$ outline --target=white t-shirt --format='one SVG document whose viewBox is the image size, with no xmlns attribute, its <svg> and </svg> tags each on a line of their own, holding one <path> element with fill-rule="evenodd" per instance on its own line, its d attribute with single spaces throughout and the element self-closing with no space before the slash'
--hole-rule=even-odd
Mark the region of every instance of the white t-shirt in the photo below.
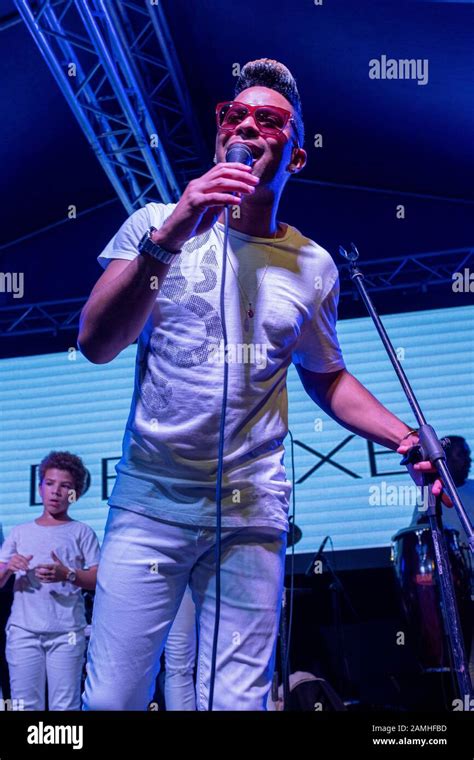
<svg viewBox="0 0 474 760">
<path fill-rule="evenodd" d="M 68 581 L 49 583 L 41 583 L 35 576 L 35 567 L 39 564 L 53 564 L 52 550 L 65 566 L 75 569 L 87 569 L 98 564 L 100 549 L 97 537 L 92 528 L 81 522 L 72 520 L 55 526 L 39 525 L 33 521 L 13 527 L 4 542 L 0 550 L 0 562 L 7 562 L 15 554 L 26 556 L 33 555 L 29 565 L 31 570 L 15 572 L 14 595 L 11 613 L 6 626 L 15 625 L 35 633 L 45 633 L 68 632 L 83 629 L 86 625 L 83 600 L 81 588 Z"/>
<path fill-rule="evenodd" d="M 225 312 L 229 349 L 229 387 L 225 431 L 224 478 L 221 521 L 224 527 L 267 526 L 288 530 L 287 515 L 291 485 L 285 476 L 283 441 L 288 432 L 286 375 L 291 360 L 314 372 L 329 372 L 345 367 L 336 332 L 337 306 L 339 291 L 338 271 L 329 253 L 295 229 L 289 225 L 284 236 L 275 240 L 252 236 L 230 229 L 228 246 L 228 265 L 226 269 Z M 134 394 L 123 441 L 123 455 L 116 467 L 117 477 L 108 503 L 118 506 L 169 521 L 211 527 L 215 525 L 215 496 L 218 444 L 223 387 L 223 336 L 219 305 L 224 233 L 224 226 L 218 222 L 207 233 L 190 239 L 171 266 L 138 342 Z M 130 216 L 97 259 L 105 267 L 111 259 L 135 259 L 140 239 L 150 224 L 159 229 L 177 204 L 150 203 Z M 255 316 L 245 319 L 249 300 Z"/>
</svg>

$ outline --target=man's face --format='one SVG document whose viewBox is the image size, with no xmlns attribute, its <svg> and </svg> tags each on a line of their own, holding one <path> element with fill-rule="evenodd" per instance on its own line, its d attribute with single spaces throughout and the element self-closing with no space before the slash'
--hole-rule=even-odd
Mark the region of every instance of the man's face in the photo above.
<svg viewBox="0 0 474 760">
<path fill-rule="evenodd" d="M 69 498 L 70 491 L 74 489 L 74 481 L 72 476 L 68 471 L 55 468 L 49 468 L 46 472 L 42 482 L 39 486 L 39 492 L 46 512 L 55 517 L 67 512 L 70 503 Z"/>
<path fill-rule="evenodd" d="M 257 192 L 265 185 L 271 185 L 275 187 L 285 183 L 291 174 L 302 169 L 306 161 L 306 152 L 302 149 L 297 149 L 297 137 L 294 125 L 290 120 L 279 136 L 261 134 L 252 115 L 248 114 L 246 118 L 237 125 L 234 131 L 230 133 L 218 130 L 216 138 L 216 156 L 217 162 L 225 162 L 225 155 L 228 148 L 233 144 L 243 142 L 248 145 L 256 159 L 251 172 L 262 179 Z M 273 105 L 288 110 L 294 116 L 293 106 L 279 93 L 269 88 L 257 86 L 243 90 L 235 99 L 245 104 L 254 105 Z"/>
</svg>

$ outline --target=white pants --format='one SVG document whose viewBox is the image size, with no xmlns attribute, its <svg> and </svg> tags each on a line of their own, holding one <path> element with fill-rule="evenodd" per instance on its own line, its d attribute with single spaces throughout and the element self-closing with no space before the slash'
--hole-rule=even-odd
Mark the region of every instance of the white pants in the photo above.
<svg viewBox="0 0 474 760">
<path fill-rule="evenodd" d="M 84 663 L 85 642 L 84 630 L 64 633 L 41 634 L 35 633 L 11 624 L 6 630 L 6 657 L 9 669 L 12 703 L 25 710 L 45 710 L 45 698 L 46 680 L 48 687 L 48 710 L 81 710 L 81 676 Z"/>
<path fill-rule="evenodd" d="M 161 655 L 170 629 L 189 582 L 196 607 L 198 630 L 197 710 L 208 709 L 209 685 L 215 611 L 215 530 L 168 523 L 121 508 L 110 507 L 99 566 L 84 696 L 84 710 L 146 710 L 152 698 Z M 248 528 L 222 530 L 221 587 L 221 607 L 213 710 L 264 710 L 272 678 L 283 583 L 286 542 L 286 532 L 272 528 Z"/>
<path fill-rule="evenodd" d="M 194 671 L 196 660 L 196 609 L 192 597 L 192 593 L 188 585 L 169 633 L 165 647 L 165 683 L 164 688 L 166 711 L 196 711 L 196 702 L 194 680 Z"/>
</svg>

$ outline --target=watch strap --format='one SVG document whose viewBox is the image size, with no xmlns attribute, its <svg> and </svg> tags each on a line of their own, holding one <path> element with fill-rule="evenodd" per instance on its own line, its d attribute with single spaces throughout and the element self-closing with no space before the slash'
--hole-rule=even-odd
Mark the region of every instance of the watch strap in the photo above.
<svg viewBox="0 0 474 760">
<path fill-rule="evenodd" d="M 153 232 L 157 231 L 155 227 L 151 226 L 144 234 L 138 245 L 138 249 L 140 253 L 147 253 L 157 260 L 166 263 L 170 263 L 181 251 L 181 249 L 175 252 L 168 251 L 160 245 L 152 240 L 151 236 Z"/>
</svg>

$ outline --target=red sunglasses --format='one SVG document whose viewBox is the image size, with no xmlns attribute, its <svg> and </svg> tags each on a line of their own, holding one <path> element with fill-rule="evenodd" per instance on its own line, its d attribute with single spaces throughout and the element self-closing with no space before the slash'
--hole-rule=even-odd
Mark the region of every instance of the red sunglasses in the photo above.
<svg viewBox="0 0 474 760">
<path fill-rule="evenodd" d="M 288 110 L 272 105 L 255 105 L 245 104 L 238 101 L 229 101 L 217 104 L 216 109 L 216 116 L 217 126 L 219 130 L 230 133 L 234 131 L 239 124 L 246 119 L 248 115 L 252 116 L 260 132 L 265 135 L 280 136 L 288 123 L 292 123 L 296 130 L 296 123 L 291 114 Z"/>
</svg>

